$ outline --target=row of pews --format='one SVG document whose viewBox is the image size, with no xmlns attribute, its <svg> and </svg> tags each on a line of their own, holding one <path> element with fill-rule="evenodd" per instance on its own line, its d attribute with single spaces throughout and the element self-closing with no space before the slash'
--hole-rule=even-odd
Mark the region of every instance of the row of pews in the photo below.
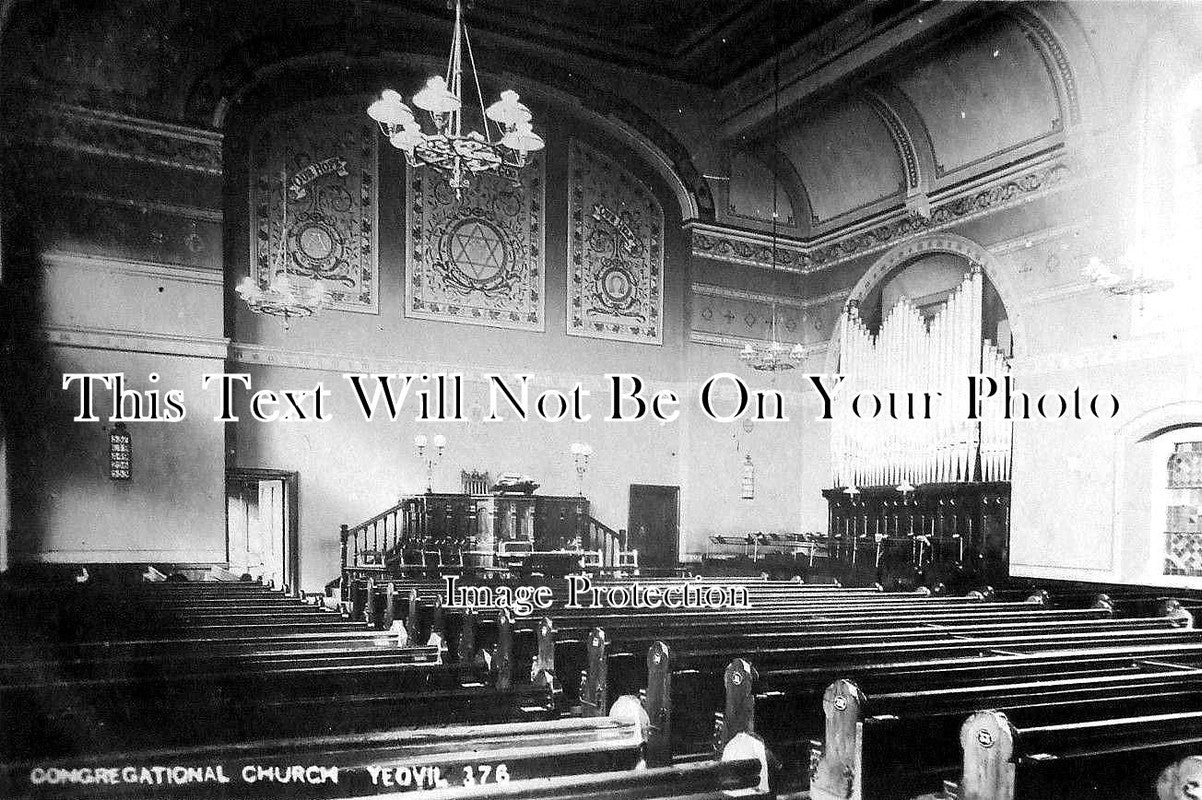
<svg viewBox="0 0 1202 800">
<path fill-rule="evenodd" d="M 1156 797 L 1158 778 L 1170 789 L 1189 780 L 1189 757 L 1202 750 L 1202 638 L 1192 624 L 1193 601 L 1162 597 L 1157 590 L 1124 590 L 1105 598 L 1088 591 L 981 591 L 962 596 L 766 581 L 746 583 L 750 608 L 691 610 L 556 607 L 546 616 L 518 616 L 509 607 L 464 608 L 446 604 L 437 583 L 363 581 L 336 611 L 251 583 L 159 583 L 122 587 L 24 587 L 6 592 L 5 629 L 21 632 L 0 644 L 1 796 L 26 798 L 211 797 L 359 797 L 418 791 L 429 797 L 712 797 L 806 793 L 812 798 L 947 798 Z"/>
<path fill-rule="evenodd" d="M 431 629 L 460 659 L 495 651 L 531 668 L 531 675 L 563 677 L 566 703 L 577 703 L 585 716 L 598 716 L 613 708 L 637 706 L 647 715 L 646 759 L 652 766 L 708 757 L 746 734 L 762 740 L 774 790 L 808 789 L 812 798 L 1015 797 L 1152 797 L 1162 770 L 1200 750 L 1196 714 L 1202 710 L 1198 669 L 1202 669 L 1202 639 L 1192 625 L 1197 602 L 1166 597 L 1158 590 L 1127 589 L 1109 596 L 1090 591 L 972 593 L 964 597 L 763 583 L 751 611 L 674 613 L 600 610 L 563 611 L 542 620 L 514 619 L 505 611 L 455 610 L 398 585 L 360 603 L 368 618 L 431 617 Z M 409 591 L 404 611 L 386 604 Z"/>
</svg>

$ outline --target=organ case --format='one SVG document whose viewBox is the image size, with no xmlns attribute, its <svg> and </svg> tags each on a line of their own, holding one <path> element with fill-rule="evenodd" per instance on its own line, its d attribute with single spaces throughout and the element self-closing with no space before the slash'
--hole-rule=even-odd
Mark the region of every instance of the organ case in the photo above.
<svg viewBox="0 0 1202 800">
<path fill-rule="evenodd" d="M 996 582 L 1007 574 L 1012 427 L 997 397 L 985 403 L 980 419 L 971 418 L 963 399 L 968 376 L 983 376 L 1000 382 L 1011 373 L 1006 354 L 983 335 L 982 302 L 984 279 L 981 268 L 974 264 L 936 313 L 927 317 L 904 295 L 889 311 L 875 334 L 865 325 L 856 302 L 849 302 L 839 326 L 840 372 L 845 376 L 844 395 L 939 391 L 942 404 L 928 419 L 862 418 L 844 409 L 832 419 L 832 480 L 834 487 L 823 492 L 829 504 L 829 549 L 832 568 L 841 579 L 892 586 L 954 581 Z"/>
</svg>

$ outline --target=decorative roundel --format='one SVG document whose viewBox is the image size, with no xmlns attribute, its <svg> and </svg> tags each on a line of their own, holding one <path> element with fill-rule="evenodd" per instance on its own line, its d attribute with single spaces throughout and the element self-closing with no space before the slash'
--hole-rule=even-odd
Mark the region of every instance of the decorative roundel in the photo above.
<svg viewBox="0 0 1202 800">
<path fill-rule="evenodd" d="M 292 251 L 297 261 L 316 273 L 327 271 L 337 262 L 342 259 L 345 245 L 342 235 L 335 227 L 322 219 L 314 217 L 301 220 L 291 227 Z"/>
<path fill-rule="evenodd" d="M 838 711 L 842 711 L 846 710 L 847 706 L 847 700 L 846 696 L 842 695 L 837 695 L 834 700 L 834 706 Z"/>
<path fill-rule="evenodd" d="M 637 287 L 637 280 L 630 268 L 620 261 L 607 259 L 603 267 L 596 273 L 595 280 L 596 292 L 603 304 L 613 310 L 626 310 L 634 306 L 637 301 L 636 291 Z"/>
<path fill-rule="evenodd" d="M 993 746 L 994 742 L 994 738 L 991 732 L 987 730 L 982 729 L 977 731 L 977 741 L 982 747 L 989 748 Z"/>
<path fill-rule="evenodd" d="M 501 231 L 490 222 L 480 217 L 467 217 L 459 221 L 441 236 L 439 247 L 449 280 L 472 290 L 486 291 L 498 288 L 510 282 L 511 254 Z"/>
</svg>

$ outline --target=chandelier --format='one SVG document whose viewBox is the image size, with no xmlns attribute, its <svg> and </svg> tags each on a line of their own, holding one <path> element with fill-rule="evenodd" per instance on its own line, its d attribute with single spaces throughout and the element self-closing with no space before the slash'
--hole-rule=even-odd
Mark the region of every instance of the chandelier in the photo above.
<svg viewBox="0 0 1202 800">
<path fill-rule="evenodd" d="M 499 100 L 485 109 L 467 28 L 462 22 L 462 0 L 454 0 L 455 16 L 450 53 L 445 76 L 434 75 L 412 98 L 413 105 L 428 113 L 434 132 L 426 132 L 398 92 L 387 88 L 368 108 L 367 114 L 377 122 L 393 146 L 403 151 L 411 167 L 428 166 L 443 174 L 458 198 L 470 184 L 470 176 L 480 173 L 509 173 L 525 165 L 528 153 L 542 149 L 545 141 L 532 130 L 532 113 L 513 90 L 502 91 Z M 467 54 L 472 79 L 482 114 L 483 131 L 463 132 L 462 107 L 462 57 L 465 49 Z M 489 120 L 496 123 L 499 138 L 494 140 Z"/>
<path fill-rule="evenodd" d="M 291 319 L 309 317 L 330 303 L 330 297 L 320 280 L 292 272 L 289 267 L 292 260 L 287 247 L 288 232 L 287 199 L 287 173 L 281 172 L 282 217 L 280 243 L 273 260 L 269 278 L 261 278 L 257 281 L 248 275 L 242 279 L 236 288 L 238 294 L 252 312 L 281 318 L 285 329 L 289 329 Z"/>
<path fill-rule="evenodd" d="M 1172 288 L 1173 284 L 1170 280 L 1145 277 L 1139 273 L 1142 271 L 1133 265 L 1122 272 L 1118 272 L 1096 256 L 1092 256 L 1081 270 L 1082 275 L 1107 293 L 1120 296 L 1157 293 Z M 1130 265 L 1136 263 L 1136 259 L 1129 253 L 1123 257 L 1122 261 Z"/>
<path fill-rule="evenodd" d="M 776 304 L 772 303 L 772 318 L 770 324 L 770 340 L 765 343 L 746 343 L 740 352 L 739 359 L 758 371 L 777 372 L 793 369 L 804 360 L 805 355 L 801 344 L 788 345 L 777 340 L 776 333 Z"/>
</svg>

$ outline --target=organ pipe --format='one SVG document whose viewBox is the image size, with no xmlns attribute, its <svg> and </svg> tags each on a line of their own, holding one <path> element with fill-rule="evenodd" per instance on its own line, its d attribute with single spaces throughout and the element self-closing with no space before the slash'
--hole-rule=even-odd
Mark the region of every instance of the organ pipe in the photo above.
<svg viewBox="0 0 1202 800">
<path fill-rule="evenodd" d="M 895 420 L 888 413 L 872 414 L 875 401 L 861 402 L 859 409 L 844 407 L 833 417 L 831 441 L 834 484 L 843 487 L 877 486 L 939 482 L 1000 481 L 1009 480 L 1012 426 L 1004 417 L 1000 397 L 986 400 L 981 420 L 968 419 L 965 391 L 968 376 L 988 376 L 1000 382 L 1009 374 L 1009 361 L 1001 350 L 982 336 L 982 272 L 975 265 L 928 323 L 910 300 L 903 296 L 887 313 L 875 336 L 863 322 L 856 302 L 849 303 L 836 331 L 840 339 L 840 373 L 846 376 L 840 390 L 846 404 L 859 395 L 901 398 L 906 412 L 912 407 L 918 414 L 901 413 Z M 930 419 L 925 418 L 924 392 L 941 392 L 932 402 Z"/>
</svg>

